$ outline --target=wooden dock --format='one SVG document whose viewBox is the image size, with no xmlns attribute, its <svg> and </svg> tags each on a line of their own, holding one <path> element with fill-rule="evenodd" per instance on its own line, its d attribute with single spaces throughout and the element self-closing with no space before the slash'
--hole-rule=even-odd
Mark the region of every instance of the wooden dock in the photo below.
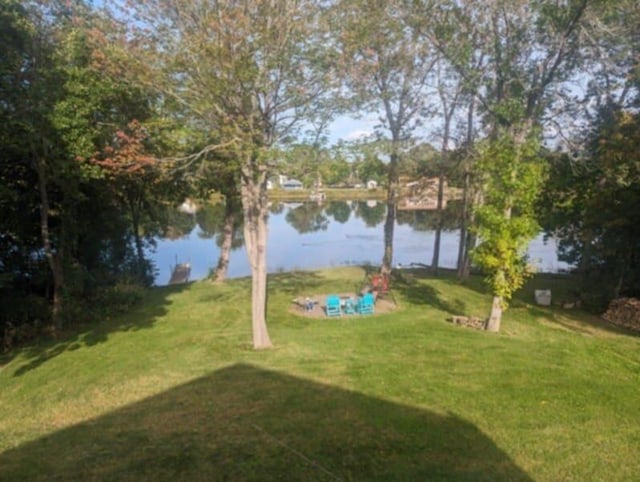
<svg viewBox="0 0 640 482">
<path fill-rule="evenodd" d="M 170 285 L 177 284 L 185 283 L 189 281 L 190 271 L 191 271 L 191 267 L 190 263 L 181 263 L 177 264 L 173 267 L 171 277 L 169 283 Z"/>
</svg>

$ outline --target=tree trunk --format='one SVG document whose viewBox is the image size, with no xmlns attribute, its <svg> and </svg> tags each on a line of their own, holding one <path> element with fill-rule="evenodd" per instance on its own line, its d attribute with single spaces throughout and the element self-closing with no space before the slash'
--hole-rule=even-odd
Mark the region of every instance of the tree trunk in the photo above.
<svg viewBox="0 0 640 482">
<path fill-rule="evenodd" d="M 137 209 L 136 202 L 133 198 L 129 198 L 129 207 L 131 215 L 132 226 L 135 246 L 136 247 L 137 267 L 137 273 L 140 281 L 144 281 L 145 277 L 145 267 L 144 249 L 140 232 L 140 210 Z"/>
<path fill-rule="evenodd" d="M 477 238 L 475 234 L 470 232 L 467 232 L 466 240 L 464 250 L 464 254 L 461 267 L 460 274 L 460 280 L 466 280 L 469 278 L 471 270 L 471 257 L 470 255 L 476 244 Z"/>
<path fill-rule="evenodd" d="M 396 207 L 395 194 L 396 188 L 395 183 L 390 183 L 387 195 L 387 213 L 384 228 L 384 253 L 382 261 L 381 272 L 382 275 L 389 275 L 392 269 L 393 255 L 393 246 L 394 230 L 396 218 Z"/>
<path fill-rule="evenodd" d="M 36 167 L 40 199 L 40 227 L 43 245 L 43 249 L 51 270 L 53 278 L 53 296 L 52 317 L 55 329 L 59 332 L 62 328 L 62 312 L 64 281 L 64 271 L 62 263 L 62 250 L 60 245 L 57 250 L 53 249 L 50 236 L 49 225 L 49 204 L 47 188 L 46 171 L 46 162 L 43 160 L 37 160 Z"/>
<path fill-rule="evenodd" d="M 227 200 L 225 206 L 225 212 L 222 236 L 223 236 L 218 262 L 215 270 L 214 277 L 214 282 L 223 282 L 226 280 L 228 269 L 233 240 L 235 220 L 235 215 L 234 208 L 231 202 Z"/>
<path fill-rule="evenodd" d="M 438 274 L 441 239 L 443 220 L 443 209 L 444 187 L 444 175 L 441 171 L 438 181 L 437 208 L 437 221 L 434 244 L 434 248 L 431 268 L 434 275 Z"/>
<path fill-rule="evenodd" d="M 394 145 L 398 142 L 393 140 L 394 146 L 390 157 L 387 196 L 387 213 L 384 228 L 384 251 L 380 273 L 387 276 L 391 274 L 393 259 L 393 248 L 394 230 L 396 218 L 396 207 L 398 184 L 397 168 L 398 158 L 397 147 Z"/>
<path fill-rule="evenodd" d="M 469 232 L 469 228 L 472 224 L 473 209 L 471 191 L 471 152 L 474 136 L 475 98 L 472 98 L 469 104 L 467 114 L 467 122 L 466 145 L 467 152 L 465 156 L 464 165 L 463 203 L 462 210 L 459 247 L 457 264 L 458 276 L 459 280 L 464 280 L 468 279 L 470 272 L 470 251 L 475 245 L 475 236 Z"/>
<path fill-rule="evenodd" d="M 465 170 L 463 188 L 462 208 L 460 230 L 460 235 L 457 262 L 457 273 L 459 279 L 467 279 L 464 275 L 464 268 L 465 256 L 467 251 L 468 233 L 469 204 L 470 174 L 467 168 Z"/>
<path fill-rule="evenodd" d="M 471 271 L 471 251 L 475 248 L 477 240 L 477 235 L 468 228 L 475 222 L 475 213 L 472 206 L 479 206 L 482 202 L 482 198 L 481 193 L 477 193 L 472 197 L 469 192 L 469 197 L 467 201 L 467 219 L 466 236 L 464 240 L 463 255 L 459 271 L 459 279 L 464 280 L 468 279 Z M 471 188 L 469 185 L 469 191 Z"/>
<path fill-rule="evenodd" d="M 491 311 L 489 318 L 486 323 L 485 330 L 492 332 L 499 332 L 500 328 L 501 321 L 503 309 L 503 301 L 501 297 L 496 295 L 493 299 Z"/>
<path fill-rule="evenodd" d="M 389 275 L 392 269 L 393 255 L 393 244 L 394 230 L 396 215 L 395 211 L 396 207 L 394 201 L 387 201 L 387 214 L 384 226 L 384 251 L 381 269 L 381 274 L 385 275 Z"/>
<path fill-rule="evenodd" d="M 241 195 L 245 222 L 244 227 L 245 241 L 248 257 L 252 272 L 252 323 L 253 343 L 254 349 L 266 349 L 272 347 L 266 324 L 267 282 L 266 256 L 267 240 L 267 221 L 266 172 L 255 172 L 252 161 L 249 161 L 250 166 L 244 166 L 242 170 Z"/>
</svg>

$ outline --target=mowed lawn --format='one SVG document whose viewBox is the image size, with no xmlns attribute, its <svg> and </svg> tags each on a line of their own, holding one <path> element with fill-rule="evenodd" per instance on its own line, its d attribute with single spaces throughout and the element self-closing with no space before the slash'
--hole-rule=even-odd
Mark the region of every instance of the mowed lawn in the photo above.
<svg viewBox="0 0 640 482">
<path fill-rule="evenodd" d="M 246 278 L 218 286 L 207 282 L 149 290 L 144 303 L 123 317 L 99 320 L 60 339 L 17 350 L 3 356 L 0 371 L 0 480 L 73 480 L 340 481 L 506 480 L 587 481 L 639 480 L 640 467 L 640 337 L 613 328 L 596 317 L 560 307 L 543 308 L 532 304 L 534 287 L 550 288 L 559 300 L 572 283 L 568 278 L 538 277 L 522 290 L 504 317 L 501 333 L 492 334 L 452 325 L 445 320 L 453 314 L 487 316 L 491 301 L 477 278 L 464 285 L 445 275 L 435 278 L 407 272 L 391 286 L 399 309 L 389 314 L 338 319 L 309 319 L 290 311 L 293 297 L 356 290 L 363 284 L 364 270 L 351 267 L 314 272 L 283 273 L 269 277 L 268 324 L 275 347 L 267 351 L 251 350 L 250 283 Z"/>
</svg>

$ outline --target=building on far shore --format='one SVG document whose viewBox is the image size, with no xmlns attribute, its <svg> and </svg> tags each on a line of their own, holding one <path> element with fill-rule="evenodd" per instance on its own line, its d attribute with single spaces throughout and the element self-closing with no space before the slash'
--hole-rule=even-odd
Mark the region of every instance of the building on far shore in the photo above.
<svg viewBox="0 0 640 482">
<path fill-rule="evenodd" d="M 281 184 L 281 187 L 286 190 L 298 190 L 303 188 L 303 185 L 301 181 L 294 179 L 289 179 L 287 180 Z"/>
</svg>

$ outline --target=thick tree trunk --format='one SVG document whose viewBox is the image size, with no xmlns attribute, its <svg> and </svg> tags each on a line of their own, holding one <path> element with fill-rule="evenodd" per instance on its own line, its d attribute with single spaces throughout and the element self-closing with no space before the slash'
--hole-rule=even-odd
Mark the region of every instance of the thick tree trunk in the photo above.
<svg viewBox="0 0 640 482">
<path fill-rule="evenodd" d="M 392 269 L 393 257 L 393 249 L 394 231 L 396 219 L 397 196 L 398 186 L 397 166 L 398 162 L 398 155 L 395 147 L 390 157 L 388 182 L 387 197 L 387 213 L 384 228 L 384 252 L 382 261 L 381 272 L 382 275 L 390 275 Z"/>
<path fill-rule="evenodd" d="M 387 213 L 384 228 L 384 251 L 381 269 L 381 274 L 385 275 L 389 275 L 392 269 L 393 255 L 393 246 L 394 230 L 396 218 L 396 211 L 395 194 L 392 192 L 396 189 L 390 187 L 388 192 Z"/>
<path fill-rule="evenodd" d="M 64 282 L 64 271 L 62 263 L 62 251 L 60 246 L 56 251 L 52 246 L 49 228 L 49 205 L 46 175 L 46 162 L 43 160 L 38 160 L 36 166 L 40 199 L 40 227 L 44 253 L 48 261 L 53 277 L 53 296 L 52 317 L 55 329 L 59 332 L 62 328 L 62 313 Z"/>
<path fill-rule="evenodd" d="M 489 318 L 486 323 L 485 330 L 492 332 L 499 332 L 500 328 L 501 321 L 503 309 L 503 299 L 499 296 L 494 296 L 493 299 L 491 311 Z"/>
<path fill-rule="evenodd" d="M 266 323 L 267 283 L 266 254 L 267 244 L 267 220 L 266 173 L 262 172 L 257 173 L 250 167 L 245 166 L 242 173 L 241 194 L 245 222 L 244 227 L 245 243 L 252 274 L 252 323 L 253 343 L 254 349 L 266 349 L 272 347 Z"/>
<path fill-rule="evenodd" d="M 223 237 L 218 261 L 214 276 L 214 281 L 219 282 L 223 282 L 226 280 L 233 240 L 235 220 L 236 218 L 233 207 L 228 200 L 225 205 L 225 214 L 222 235 Z"/>
</svg>

